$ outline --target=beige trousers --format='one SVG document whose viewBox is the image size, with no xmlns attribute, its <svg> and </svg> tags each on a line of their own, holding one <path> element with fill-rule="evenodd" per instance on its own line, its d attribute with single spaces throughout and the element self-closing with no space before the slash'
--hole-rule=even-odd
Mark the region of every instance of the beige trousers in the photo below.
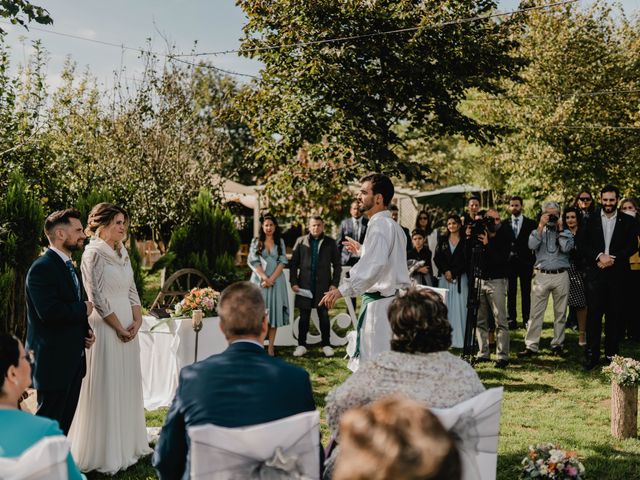
<svg viewBox="0 0 640 480">
<path fill-rule="evenodd" d="M 569 277 L 567 271 L 554 274 L 547 274 L 535 271 L 532 283 L 531 296 L 531 313 L 525 339 L 526 348 L 536 352 L 539 350 L 539 346 L 545 311 L 547 306 L 549 295 L 552 295 L 554 314 L 554 334 L 551 342 L 551 346 L 562 346 L 565 338 L 565 326 L 566 320 L 565 316 L 568 299 L 569 287 Z"/>
<path fill-rule="evenodd" d="M 508 360 L 510 340 L 506 309 L 507 278 L 502 279 L 484 280 L 480 280 L 480 300 L 477 323 L 477 338 L 479 347 L 479 351 L 477 355 L 480 358 L 489 358 L 490 354 L 489 348 L 488 329 L 488 312 L 491 308 L 496 326 L 496 354 L 498 360 Z"/>
</svg>

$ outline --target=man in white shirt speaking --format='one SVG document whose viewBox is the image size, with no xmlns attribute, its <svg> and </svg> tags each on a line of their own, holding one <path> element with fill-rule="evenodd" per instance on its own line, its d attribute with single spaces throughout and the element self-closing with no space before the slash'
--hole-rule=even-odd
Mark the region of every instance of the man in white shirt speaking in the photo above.
<svg viewBox="0 0 640 480">
<path fill-rule="evenodd" d="M 348 236 L 344 244 L 346 249 L 360 256 L 359 262 L 351 269 L 349 278 L 344 279 L 338 289 L 327 291 L 319 303 L 330 309 L 340 297 L 353 297 L 362 294 L 362 304 L 358 321 L 355 351 L 349 363 L 349 368 L 353 371 L 357 370 L 359 362 L 368 360 L 379 353 L 390 349 L 391 330 L 387 319 L 387 308 L 400 288 L 408 288 L 410 281 L 406 258 L 406 237 L 399 224 L 392 219 L 388 207 L 394 195 L 394 188 L 392 182 L 385 174 L 371 173 L 360 179 L 361 186 L 357 198 L 360 210 L 370 219 L 363 245 Z"/>
</svg>

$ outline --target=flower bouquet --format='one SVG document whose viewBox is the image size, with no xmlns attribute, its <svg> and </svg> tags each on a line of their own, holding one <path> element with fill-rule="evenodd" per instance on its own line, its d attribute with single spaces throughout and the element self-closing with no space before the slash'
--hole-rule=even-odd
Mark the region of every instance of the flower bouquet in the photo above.
<svg viewBox="0 0 640 480">
<path fill-rule="evenodd" d="M 603 367 L 602 371 L 611 381 L 623 386 L 631 387 L 640 385 L 640 362 L 631 358 L 627 358 L 617 355 L 615 355 L 608 366 Z"/>
<path fill-rule="evenodd" d="M 582 463 L 578 460 L 576 452 L 561 449 L 557 444 L 547 443 L 534 446 L 530 446 L 528 454 L 522 461 L 523 468 L 521 474 L 521 478 L 552 479 L 574 479 L 579 480 L 584 478 L 585 469 Z"/>
<path fill-rule="evenodd" d="M 220 294 L 221 293 L 208 286 L 207 288 L 194 288 L 189 291 L 180 302 L 177 303 L 174 310 L 176 316 L 191 316 L 194 310 L 201 310 L 205 316 L 211 316 L 215 313 Z"/>
</svg>

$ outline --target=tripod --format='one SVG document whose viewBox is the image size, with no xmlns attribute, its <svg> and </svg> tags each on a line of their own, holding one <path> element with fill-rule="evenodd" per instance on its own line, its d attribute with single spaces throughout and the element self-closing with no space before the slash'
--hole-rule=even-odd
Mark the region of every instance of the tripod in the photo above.
<svg viewBox="0 0 640 480">
<path fill-rule="evenodd" d="M 462 358 L 473 365 L 475 363 L 476 335 L 477 320 L 480 303 L 481 293 L 481 283 L 482 271 L 481 260 L 483 251 L 482 244 L 476 240 L 471 250 L 470 272 L 469 287 L 467 306 L 467 312 L 464 339 Z"/>
</svg>

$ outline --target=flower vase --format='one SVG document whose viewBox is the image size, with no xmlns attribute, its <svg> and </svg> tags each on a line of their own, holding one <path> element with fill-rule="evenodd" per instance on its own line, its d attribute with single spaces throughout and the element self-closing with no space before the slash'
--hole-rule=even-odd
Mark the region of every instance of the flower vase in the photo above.
<svg viewBox="0 0 640 480">
<path fill-rule="evenodd" d="M 203 316 L 203 311 L 199 309 L 196 309 L 192 311 L 192 327 L 195 332 L 199 332 L 202 328 L 202 324 L 204 315 Z"/>
<path fill-rule="evenodd" d="M 611 410 L 611 432 L 612 436 L 618 439 L 635 438 L 637 435 L 637 415 L 638 385 L 629 386 L 625 386 L 612 381 Z"/>
</svg>

